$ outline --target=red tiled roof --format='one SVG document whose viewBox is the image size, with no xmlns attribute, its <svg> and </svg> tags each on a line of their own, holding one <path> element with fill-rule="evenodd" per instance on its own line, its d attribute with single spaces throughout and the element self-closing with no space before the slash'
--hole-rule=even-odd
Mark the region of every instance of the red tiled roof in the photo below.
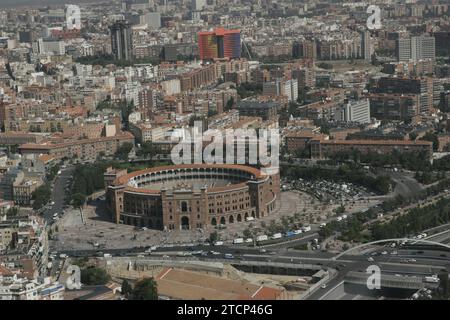
<svg viewBox="0 0 450 320">
<path fill-rule="evenodd" d="M 103 137 L 99 138 L 91 139 L 76 140 L 53 144 L 47 143 L 40 144 L 34 143 L 29 143 L 20 145 L 18 149 L 29 149 L 48 150 L 75 145 L 107 141 L 112 141 L 118 139 L 134 139 L 134 137 L 131 133 L 127 132 L 123 132 L 123 133 L 115 136 L 109 137 Z"/>
<path fill-rule="evenodd" d="M 420 141 L 398 140 L 327 140 L 321 142 L 322 144 L 333 145 L 389 145 L 396 145 L 409 146 L 407 145 L 413 146 L 417 145 L 418 146 L 431 146 L 433 142 L 427 141 Z"/>
<path fill-rule="evenodd" d="M 0 275 L 5 276 L 12 276 L 13 274 L 11 270 L 5 267 L 0 265 Z"/>
</svg>

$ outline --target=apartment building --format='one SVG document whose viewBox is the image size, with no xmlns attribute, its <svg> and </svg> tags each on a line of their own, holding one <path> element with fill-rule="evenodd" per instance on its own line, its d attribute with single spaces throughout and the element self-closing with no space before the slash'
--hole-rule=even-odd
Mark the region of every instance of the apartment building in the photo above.
<svg viewBox="0 0 450 320">
<path fill-rule="evenodd" d="M 403 153 L 423 153 L 427 159 L 431 159 L 432 153 L 432 142 L 426 141 L 393 140 L 322 140 L 318 139 L 316 140 L 312 140 L 310 144 L 311 148 L 311 158 L 325 158 L 341 152 L 350 152 L 357 151 L 363 154 L 377 153 L 382 154 L 389 154 L 395 151 Z"/>
<path fill-rule="evenodd" d="M 79 159 L 89 161 L 93 161 L 100 155 L 113 156 L 121 145 L 128 142 L 134 144 L 134 137 L 131 133 L 123 132 L 115 136 L 109 137 L 103 137 L 95 139 L 86 139 L 69 141 L 61 143 L 24 144 L 18 147 L 21 154 L 48 154 L 56 159 L 71 158 Z"/>
</svg>

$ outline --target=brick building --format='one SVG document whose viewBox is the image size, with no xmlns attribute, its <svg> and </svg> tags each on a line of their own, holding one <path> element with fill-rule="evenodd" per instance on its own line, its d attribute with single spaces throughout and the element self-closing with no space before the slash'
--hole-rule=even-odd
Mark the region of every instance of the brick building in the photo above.
<svg viewBox="0 0 450 320">
<path fill-rule="evenodd" d="M 228 224 L 243 222 L 249 217 L 259 218 L 269 215 L 275 210 L 280 191 L 279 174 L 263 175 L 261 171 L 251 167 L 239 165 L 198 165 L 194 164 L 160 167 L 143 170 L 119 177 L 107 189 L 107 200 L 111 209 L 112 218 L 115 222 L 144 227 L 169 230 L 202 228 L 209 225 Z"/>
</svg>

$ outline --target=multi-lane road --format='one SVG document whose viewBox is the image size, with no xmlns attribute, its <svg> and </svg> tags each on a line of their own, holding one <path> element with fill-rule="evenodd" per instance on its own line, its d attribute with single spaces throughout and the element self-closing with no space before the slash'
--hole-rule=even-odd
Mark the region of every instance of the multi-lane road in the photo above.
<svg viewBox="0 0 450 320">
<path fill-rule="evenodd" d="M 42 214 L 44 218 L 48 224 L 52 224 L 54 222 L 53 220 L 54 214 L 59 213 L 57 214 L 61 215 L 64 209 L 66 192 L 65 193 L 65 189 L 66 185 L 70 179 L 73 167 L 66 167 L 68 168 L 61 169 L 61 173 L 57 176 L 54 183 L 52 187 L 52 193 L 50 201 L 54 205 L 47 205 L 44 209 Z"/>
<path fill-rule="evenodd" d="M 371 265 L 376 265 L 380 267 L 382 273 L 388 275 L 425 277 L 445 271 L 450 272 L 450 250 L 445 248 L 425 249 L 421 246 L 417 248 L 412 247 L 404 248 L 393 248 L 386 246 L 374 246 L 360 254 L 348 254 L 336 259 L 336 255 L 328 252 L 293 250 L 282 247 L 266 248 L 259 248 L 228 246 L 196 246 L 192 247 L 180 246 L 168 248 L 157 248 L 150 253 L 146 252 L 149 248 L 118 249 L 101 250 L 65 251 L 61 252 L 73 257 L 83 257 L 102 256 L 107 253 L 113 256 L 129 257 L 133 259 L 154 259 L 181 260 L 192 259 L 200 261 L 224 261 L 225 254 L 232 254 L 232 258 L 225 259 L 231 264 L 238 264 L 243 261 L 268 264 L 275 263 L 280 263 L 298 265 L 313 265 L 320 266 L 324 269 L 332 269 L 338 271 L 330 273 L 333 275 L 324 287 L 319 288 L 306 298 L 313 300 L 319 300 L 331 293 L 333 289 L 342 283 L 350 271 L 356 271 L 366 273 L 367 268 Z M 188 253 L 182 257 L 181 252 Z M 190 255 L 196 251 L 197 255 Z M 204 254 L 197 254 L 200 250 Z"/>
</svg>

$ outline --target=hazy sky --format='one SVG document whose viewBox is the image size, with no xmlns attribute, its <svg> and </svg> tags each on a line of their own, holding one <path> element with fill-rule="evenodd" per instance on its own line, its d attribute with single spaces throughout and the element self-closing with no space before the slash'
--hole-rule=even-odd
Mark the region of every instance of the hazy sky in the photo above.
<svg viewBox="0 0 450 320">
<path fill-rule="evenodd" d="M 49 5 L 54 4 L 74 4 L 84 2 L 90 2 L 92 3 L 101 0 L 0 0 L 0 7 L 10 7 L 29 6 L 33 6 L 33 7 Z"/>
</svg>

